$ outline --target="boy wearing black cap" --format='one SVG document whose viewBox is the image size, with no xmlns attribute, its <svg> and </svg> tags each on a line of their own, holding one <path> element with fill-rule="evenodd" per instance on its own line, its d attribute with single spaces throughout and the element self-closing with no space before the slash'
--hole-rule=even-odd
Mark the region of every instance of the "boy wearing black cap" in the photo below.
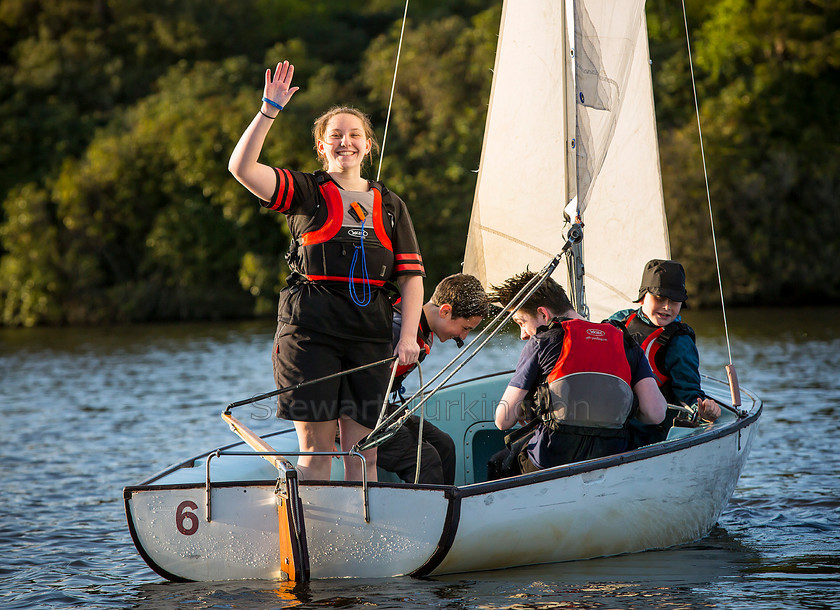
<svg viewBox="0 0 840 610">
<path fill-rule="evenodd" d="M 720 407 L 702 392 L 699 371 L 699 356 L 695 343 L 694 329 L 681 321 L 680 311 L 687 298 L 684 269 L 680 263 L 672 260 L 653 259 L 646 264 L 636 302 L 642 302 L 638 309 L 627 309 L 618 312 L 609 318 L 623 323 L 645 352 L 661 391 L 669 404 L 697 405 L 699 417 L 714 421 L 720 414 Z M 674 419 L 669 415 L 663 423 L 655 426 L 647 425 L 631 420 L 635 441 L 633 446 L 640 446 L 664 440 Z"/>
</svg>

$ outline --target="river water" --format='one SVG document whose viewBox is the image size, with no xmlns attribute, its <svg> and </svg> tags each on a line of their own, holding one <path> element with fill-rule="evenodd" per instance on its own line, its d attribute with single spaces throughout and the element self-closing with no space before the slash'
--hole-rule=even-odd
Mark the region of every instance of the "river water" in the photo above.
<svg viewBox="0 0 840 610">
<path fill-rule="evenodd" d="M 835 447 L 840 434 L 840 308 L 781 310 L 735 310 L 728 313 L 733 357 L 742 384 L 758 393 L 766 402 L 757 439 L 732 501 L 707 539 L 676 549 L 588 561 L 428 579 L 348 580 L 315 581 L 293 587 L 271 582 L 168 583 L 151 571 L 137 554 L 126 527 L 121 489 L 202 450 L 236 440 L 218 416 L 229 402 L 274 389 L 269 358 L 273 322 L 135 326 L 104 329 L 40 329 L 0 331 L 0 608 L 422 608 L 768 608 L 834 608 L 840 599 L 840 467 Z M 696 328 L 703 372 L 720 377 L 729 358 L 720 314 L 688 311 L 685 319 Z M 490 368 L 512 368 L 522 344 L 509 332 L 470 362 L 458 378 Z M 451 342 L 437 346 L 424 366 L 427 375 L 456 354 Z"/>
</svg>

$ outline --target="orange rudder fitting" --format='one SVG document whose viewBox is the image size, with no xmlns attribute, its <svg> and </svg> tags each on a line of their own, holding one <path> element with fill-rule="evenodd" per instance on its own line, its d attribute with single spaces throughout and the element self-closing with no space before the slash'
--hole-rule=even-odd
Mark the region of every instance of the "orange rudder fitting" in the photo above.
<svg viewBox="0 0 840 610">
<path fill-rule="evenodd" d="M 288 576 L 288 580 L 294 582 L 302 582 L 310 580 L 310 570 L 308 550 L 304 523 L 302 503 L 298 493 L 298 483 L 295 470 L 286 473 L 285 489 L 278 493 L 278 511 L 279 543 L 282 563 L 281 570 Z"/>
<path fill-rule="evenodd" d="M 730 391 L 732 406 L 737 408 L 741 406 L 740 388 L 738 382 L 737 373 L 733 364 L 727 364 L 725 368 L 727 375 Z"/>
</svg>

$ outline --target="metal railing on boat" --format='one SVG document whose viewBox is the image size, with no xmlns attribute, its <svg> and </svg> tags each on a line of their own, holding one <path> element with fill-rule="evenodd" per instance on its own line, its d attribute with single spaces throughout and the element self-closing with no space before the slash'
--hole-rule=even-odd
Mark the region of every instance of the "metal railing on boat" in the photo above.
<svg viewBox="0 0 840 610">
<path fill-rule="evenodd" d="M 277 458 L 276 463 L 279 472 L 276 491 L 279 490 L 281 481 L 285 481 L 291 471 L 297 472 L 293 465 L 283 458 L 287 456 L 305 456 L 303 455 L 342 457 L 355 457 L 361 460 L 362 466 L 362 481 L 363 513 L 365 522 L 370 523 L 368 483 L 365 457 L 360 453 L 354 450 L 346 451 L 322 452 L 282 451 L 248 451 L 250 452 L 216 450 L 207 455 L 205 467 L 205 493 L 206 521 L 211 522 L 211 488 L 210 465 L 212 458 L 227 457 L 252 457 L 257 456 L 265 458 Z"/>
</svg>

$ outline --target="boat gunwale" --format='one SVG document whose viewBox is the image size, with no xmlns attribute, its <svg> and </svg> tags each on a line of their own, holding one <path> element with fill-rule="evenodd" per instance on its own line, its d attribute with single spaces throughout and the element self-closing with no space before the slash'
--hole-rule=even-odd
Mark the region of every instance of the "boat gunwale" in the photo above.
<svg viewBox="0 0 840 610">
<path fill-rule="evenodd" d="M 681 450 L 696 445 L 703 444 L 734 433 L 750 425 L 759 418 L 763 410 L 763 401 L 754 393 L 744 386 L 739 386 L 740 390 L 752 399 L 753 406 L 745 416 L 736 416 L 736 420 L 719 427 L 712 426 L 708 430 L 681 438 L 657 443 L 619 454 L 545 469 L 535 472 L 497 480 L 466 484 L 461 486 L 405 483 L 407 482 L 368 482 L 369 487 L 397 487 L 403 489 L 438 489 L 447 490 L 459 497 L 468 497 L 505 488 L 519 487 L 533 483 L 571 476 L 603 468 L 607 468 Z M 155 485 L 155 481 L 181 469 L 195 467 L 195 462 L 210 455 L 244 445 L 244 441 L 237 441 L 196 455 L 164 469 L 137 484 L 124 487 L 124 493 L 148 489 L 171 489 L 204 486 L 207 482 L 161 484 Z M 514 373 L 510 370 L 497 372 L 460 381 L 441 387 L 439 391 L 478 381 Z M 242 480 L 211 483 L 215 487 L 259 484 L 265 484 L 265 480 Z M 305 484 L 337 486 L 358 486 L 360 482 L 348 481 L 318 481 L 314 480 Z M 294 432 L 294 427 L 266 433 L 260 438 L 267 438 Z M 725 381 L 707 375 L 700 376 L 725 387 Z"/>
<path fill-rule="evenodd" d="M 510 488 L 526 486 L 533 483 L 569 477 L 596 470 L 609 468 L 679 451 L 710 442 L 737 433 L 756 422 L 763 411 L 763 402 L 755 397 L 757 407 L 748 415 L 718 428 L 712 427 L 698 434 L 658 443 L 620 454 L 549 468 L 534 472 L 502 479 L 458 486 L 450 485 L 419 484 L 400 482 L 368 482 L 369 488 L 386 488 L 416 490 L 442 491 L 447 499 L 468 497 Z M 206 481 L 162 484 L 144 483 L 124 487 L 124 497 L 127 501 L 134 492 L 145 491 L 202 488 L 206 486 Z M 213 488 L 231 487 L 272 486 L 277 483 L 274 479 L 247 480 L 210 482 Z M 301 485 L 324 487 L 357 487 L 361 484 L 356 481 L 335 481 L 313 480 L 300 482 Z M 167 472 L 173 472 L 180 467 L 169 468 Z M 211 455 L 215 450 L 202 455 Z"/>
<path fill-rule="evenodd" d="M 141 483 L 136 485 L 125 486 L 123 490 L 125 499 L 135 492 L 172 490 L 181 489 L 206 488 L 206 481 L 152 484 Z M 452 492 L 458 487 L 449 485 L 431 484 L 418 484 L 398 482 L 377 482 L 373 481 L 367 483 L 369 488 L 387 488 L 438 491 L 443 491 L 446 498 L 452 497 Z M 228 480 L 215 482 L 211 481 L 212 489 L 234 487 L 252 487 L 267 486 L 276 487 L 277 479 L 244 479 L 242 480 Z M 300 480 L 298 486 L 325 487 L 345 487 L 358 488 L 362 484 L 358 481 Z"/>
</svg>

